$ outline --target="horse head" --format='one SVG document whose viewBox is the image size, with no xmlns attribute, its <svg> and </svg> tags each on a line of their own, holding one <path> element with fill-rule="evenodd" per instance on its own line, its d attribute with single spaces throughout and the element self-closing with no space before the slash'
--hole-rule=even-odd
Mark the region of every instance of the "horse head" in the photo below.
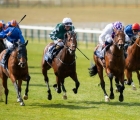
<svg viewBox="0 0 140 120">
<path fill-rule="evenodd" d="M 119 49 L 124 49 L 125 37 L 124 31 L 122 30 L 116 30 L 114 34 L 113 44 L 115 44 L 118 48 Z"/>
<path fill-rule="evenodd" d="M 75 53 L 77 46 L 76 33 L 73 31 L 69 31 L 65 34 L 65 38 L 64 45 L 65 43 L 64 47 L 67 47 L 70 54 L 71 55 L 75 54 Z"/>
<path fill-rule="evenodd" d="M 19 63 L 18 64 L 21 68 L 25 68 L 27 60 L 27 53 L 26 46 L 28 42 L 28 41 L 24 44 L 18 44 L 18 56 L 17 56 Z"/>
</svg>

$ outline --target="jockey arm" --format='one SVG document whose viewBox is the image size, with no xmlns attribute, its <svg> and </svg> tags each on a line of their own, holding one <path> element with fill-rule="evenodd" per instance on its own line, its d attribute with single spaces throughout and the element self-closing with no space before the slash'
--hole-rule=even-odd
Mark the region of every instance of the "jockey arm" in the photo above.
<svg viewBox="0 0 140 120">
<path fill-rule="evenodd" d="M 110 35 L 111 36 L 113 32 L 113 29 L 112 24 L 108 24 L 104 29 L 99 37 L 99 43 L 102 45 L 104 45 L 105 41 L 106 35 Z"/>
</svg>

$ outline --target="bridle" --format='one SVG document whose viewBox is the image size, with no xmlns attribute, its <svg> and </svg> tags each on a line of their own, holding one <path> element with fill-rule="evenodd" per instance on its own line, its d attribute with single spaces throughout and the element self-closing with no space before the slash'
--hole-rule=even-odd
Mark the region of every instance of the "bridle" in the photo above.
<svg viewBox="0 0 140 120">
<path fill-rule="evenodd" d="M 64 44 L 64 48 L 66 48 L 70 54 L 70 55 L 75 57 L 75 53 L 77 45 L 77 41 L 75 45 L 74 40 L 76 40 L 76 33 L 73 31 L 68 31 L 65 35 Z M 58 60 L 65 65 L 73 65 L 75 63 L 75 59 L 70 63 L 64 63 L 61 59 L 57 57 Z M 66 43 L 71 42 L 69 45 Z M 66 36 L 69 35 L 70 35 L 70 37 Z"/>
</svg>

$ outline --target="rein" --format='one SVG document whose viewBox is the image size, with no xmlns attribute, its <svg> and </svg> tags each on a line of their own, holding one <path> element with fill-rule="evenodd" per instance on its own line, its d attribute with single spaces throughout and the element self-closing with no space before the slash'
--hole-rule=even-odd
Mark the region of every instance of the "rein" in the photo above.
<svg viewBox="0 0 140 120">
<path fill-rule="evenodd" d="M 139 48 L 140 46 L 140 45 L 133 40 L 131 41 L 134 42 Z M 140 40 L 140 35 L 139 38 Z"/>
</svg>

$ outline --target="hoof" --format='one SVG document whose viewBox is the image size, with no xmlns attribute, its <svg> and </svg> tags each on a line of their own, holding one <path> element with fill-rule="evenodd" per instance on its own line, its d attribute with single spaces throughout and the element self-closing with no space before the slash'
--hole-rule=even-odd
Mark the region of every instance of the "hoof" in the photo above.
<svg viewBox="0 0 140 120">
<path fill-rule="evenodd" d="M 133 85 L 132 90 L 137 90 L 135 86 L 134 87 Z"/>
<path fill-rule="evenodd" d="M 27 94 L 26 96 L 25 94 L 23 97 L 24 100 L 27 100 L 28 98 Z"/>
<path fill-rule="evenodd" d="M 67 98 L 67 96 L 65 95 L 63 95 L 63 99 L 66 100 Z"/>
<path fill-rule="evenodd" d="M 119 101 L 122 102 L 123 102 L 124 99 L 122 95 L 119 96 Z"/>
<path fill-rule="evenodd" d="M 115 90 L 117 94 L 119 92 L 117 88 Z"/>
<path fill-rule="evenodd" d="M 105 96 L 105 102 L 110 102 L 110 98 L 107 96 Z"/>
<path fill-rule="evenodd" d="M 19 98 L 17 98 L 17 102 L 21 102 L 21 99 Z"/>
<path fill-rule="evenodd" d="M 52 95 L 48 95 L 48 100 L 52 100 Z"/>
<path fill-rule="evenodd" d="M 114 95 L 109 95 L 111 96 L 108 98 L 113 99 L 115 98 Z"/>
<path fill-rule="evenodd" d="M 20 102 L 20 106 L 25 106 L 24 102 Z"/>
<path fill-rule="evenodd" d="M 76 88 L 73 88 L 73 91 L 76 95 L 77 93 L 77 92 Z"/>
</svg>

